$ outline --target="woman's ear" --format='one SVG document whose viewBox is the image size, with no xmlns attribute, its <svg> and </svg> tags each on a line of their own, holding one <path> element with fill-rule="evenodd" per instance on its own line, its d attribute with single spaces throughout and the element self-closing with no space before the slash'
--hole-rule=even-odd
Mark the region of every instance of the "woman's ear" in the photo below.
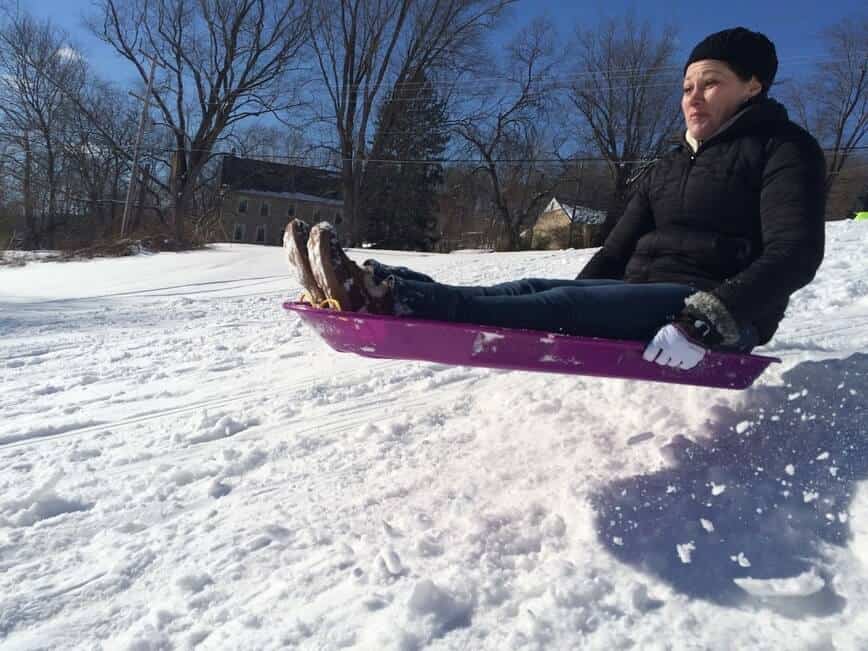
<svg viewBox="0 0 868 651">
<path fill-rule="evenodd" d="M 756 76 L 752 76 L 748 83 L 748 95 L 747 99 L 751 99 L 757 95 L 761 93 L 763 88 L 761 83 Z"/>
</svg>

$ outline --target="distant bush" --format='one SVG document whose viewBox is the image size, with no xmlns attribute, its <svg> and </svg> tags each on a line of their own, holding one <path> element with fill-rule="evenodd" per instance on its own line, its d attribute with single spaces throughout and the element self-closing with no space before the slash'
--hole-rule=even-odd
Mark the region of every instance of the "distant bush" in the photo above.
<svg viewBox="0 0 868 651">
<path fill-rule="evenodd" d="M 170 237 L 158 236 L 150 236 L 138 239 L 127 238 L 110 241 L 98 241 L 88 246 L 79 248 L 65 248 L 60 250 L 56 259 L 62 260 L 88 259 L 98 257 L 122 257 L 144 253 L 155 253 L 163 251 L 175 252 L 201 249 L 206 247 L 205 242 L 182 242 Z"/>
</svg>

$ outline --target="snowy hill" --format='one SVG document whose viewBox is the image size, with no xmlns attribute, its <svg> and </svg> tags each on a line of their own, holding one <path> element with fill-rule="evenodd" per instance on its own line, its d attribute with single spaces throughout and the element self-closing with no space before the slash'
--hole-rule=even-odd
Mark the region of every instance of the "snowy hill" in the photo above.
<svg viewBox="0 0 868 651">
<path fill-rule="evenodd" d="M 797 294 L 774 342 L 761 351 L 784 359 L 745 392 L 363 359 L 333 353 L 279 303 L 300 293 L 278 248 L 222 245 L 208 251 L 0 269 L 0 646 L 4 649 L 281 649 L 868 649 L 868 399 L 868 224 L 830 223 L 827 258 L 815 283 Z M 590 255 L 586 251 L 449 255 L 382 253 L 383 261 L 411 266 L 447 282 L 477 284 L 530 276 L 573 277 Z"/>
</svg>

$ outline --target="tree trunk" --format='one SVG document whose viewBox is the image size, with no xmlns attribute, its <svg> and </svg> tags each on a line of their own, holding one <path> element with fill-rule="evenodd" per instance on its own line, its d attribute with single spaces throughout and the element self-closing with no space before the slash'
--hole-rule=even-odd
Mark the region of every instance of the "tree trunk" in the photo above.
<svg viewBox="0 0 868 651">
<path fill-rule="evenodd" d="M 46 247 L 53 250 L 55 243 L 55 234 L 57 218 L 56 182 L 55 163 L 55 157 L 53 149 L 50 144 L 47 144 L 47 164 L 48 198 L 48 206 L 47 215 L 44 224 L 44 228 Z"/>
<path fill-rule="evenodd" d="M 625 165 L 617 165 L 614 172 L 614 188 L 608 204 L 606 218 L 601 229 L 601 238 L 603 243 L 620 219 L 628 202 L 629 190 L 627 183 L 629 177 L 629 173 Z"/>
<path fill-rule="evenodd" d="M 170 183 L 172 214 L 174 229 L 174 237 L 179 242 L 184 241 L 186 211 L 189 204 L 192 191 L 190 186 L 185 151 L 179 148 L 175 152 L 173 156 Z"/>
<path fill-rule="evenodd" d="M 142 221 L 144 203 L 146 196 L 147 184 L 146 182 L 150 175 L 150 166 L 144 166 L 141 178 L 137 184 L 135 204 L 133 208 L 133 214 L 129 228 L 129 233 L 134 233 L 140 228 Z"/>
<path fill-rule="evenodd" d="M 106 222 L 103 233 L 103 237 L 107 239 L 112 238 L 113 234 L 113 230 L 116 219 L 117 200 L 119 195 L 120 171 L 120 163 L 116 162 L 114 167 L 111 190 L 107 224 Z"/>
<path fill-rule="evenodd" d="M 353 172 L 353 162 L 349 157 L 345 157 L 342 163 L 341 170 L 341 177 L 343 200 L 343 224 L 338 228 L 339 240 L 346 245 L 351 245 L 356 243 L 356 236 L 358 229 L 358 205 L 355 192 L 356 184 L 355 176 Z"/>
<path fill-rule="evenodd" d="M 508 224 L 506 229 L 507 241 L 507 250 L 512 251 L 518 250 L 520 239 L 520 224 Z"/>
<path fill-rule="evenodd" d="M 24 138 L 24 152 L 25 156 L 23 176 L 23 193 L 25 224 L 25 236 L 23 245 L 25 249 L 32 249 L 39 248 L 39 234 L 33 208 L 32 183 L 32 155 L 30 144 L 29 134 L 25 131 Z"/>
<path fill-rule="evenodd" d="M 105 229 L 105 225 L 106 219 L 104 209 L 100 204 L 98 192 L 91 186 L 88 191 L 87 195 L 89 207 L 88 214 L 89 226 L 88 230 L 91 240 L 96 240 L 100 238 L 102 233 Z"/>
<path fill-rule="evenodd" d="M 185 242 L 185 225 L 186 217 L 192 194 L 191 189 L 188 184 L 178 189 L 174 197 L 172 210 L 174 229 L 174 237 L 179 242 Z"/>
</svg>

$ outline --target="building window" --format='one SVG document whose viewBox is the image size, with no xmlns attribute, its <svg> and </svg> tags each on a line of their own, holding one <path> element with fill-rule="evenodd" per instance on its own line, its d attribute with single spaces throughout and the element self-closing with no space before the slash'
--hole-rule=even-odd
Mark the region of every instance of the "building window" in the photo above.
<svg viewBox="0 0 868 651">
<path fill-rule="evenodd" d="M 294 203 L 290 203 L 288 207 L 287 212 L 288 217 L 293 218 L 295 217 L 295 213 L 296 209 Z"/>
<path fill-rule="evenodd" d="M 243 199 L 239 199 L 237 211 L 240 214 L 246 214 L 247 210 L 248 202 L 246 198 L 241 198 Z"/>
<path fill-rule="evenodd" d="M 338 225 L 342 223 L 342 211 L 339 210 L 335 212 L 334 217 L 334 224 Z"/>
<path fill-rule="evenodd" d="M 270 213 L 270 204 L 266 201 L 262 201 L 260 208 L 260 217 L 268 217 Z"/>
<path fill-rule="evenodd" d="M 265 243 L 266 231 L 266 225 L 258 225 L 256 229 L 255 240 L 256 243 Z"/>
<path fill-rule="evenodd" d="M 244 224 L 236 223 L 234 227 L 233 240 L 236 241 L 244 241 L 245 237 L 246 227 Z"/>
</svg>

